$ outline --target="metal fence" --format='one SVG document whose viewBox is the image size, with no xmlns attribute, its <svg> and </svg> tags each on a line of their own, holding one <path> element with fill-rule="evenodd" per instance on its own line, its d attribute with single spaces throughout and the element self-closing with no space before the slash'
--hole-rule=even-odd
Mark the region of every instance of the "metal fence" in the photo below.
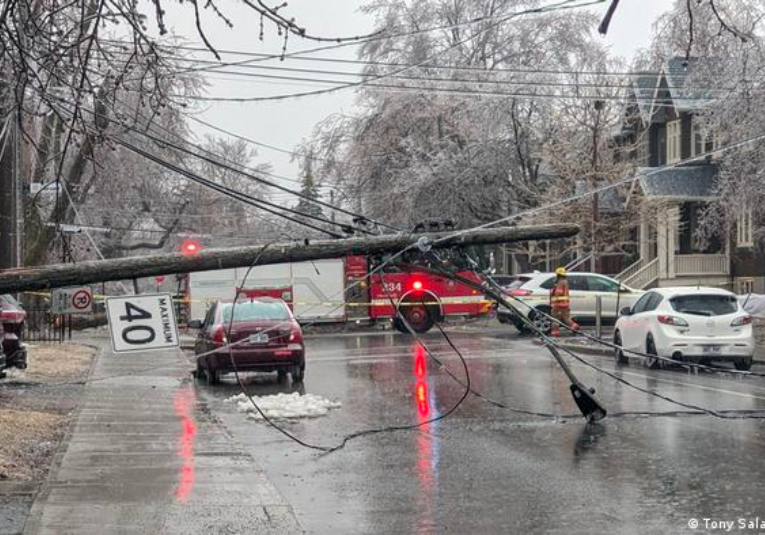
<svg viewBox="0 0 765 535">
<path fill-rule="evenodd" d="M 25 324 L 23 337 L 25 342 L 54 342 L 61 343 L 71 339 L 72 335 L 72 315 L 64 315 L 52 314 L 49 308 L 35 308 L 31 309 L 27 308 L 26 311 L 27 315 Z"/>
</svg>

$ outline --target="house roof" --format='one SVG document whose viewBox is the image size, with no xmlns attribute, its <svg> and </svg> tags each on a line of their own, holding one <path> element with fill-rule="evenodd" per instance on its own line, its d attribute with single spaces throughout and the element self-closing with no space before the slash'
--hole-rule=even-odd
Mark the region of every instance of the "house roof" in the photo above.
<svg viewBox="0 0 765 535">
<path fill-rule="evenodd" d="M 675 107 L 676 111 L 692 111 L 713 100 L 713 95 L 711 91 L 707 89 L 699 89 L 686 87 L 690 74 L 701 66 L 699 58 L 672 57 L 665 61 L 663 68 L 667 81 L 668 89 Z M 705 61 L 706 66 L 709 61 Z"/>
<path fill-rule="evenodd" d="M 654 74 L 639 74 L 633 77 L 632 84 L 632 89 L 634 93 L 639 112 L 644 123 L 648 123 L 649 121 L 656 87 L 661 77 Z"/>
<path fill-rule="evenodd" d="M 620 213 L 625 211 L 625 197 L 621 195 L 616 187 L 614 187 L 601 191 L 598 195 L 598 211 L 603 214 L 612 213 Z M 578 180 L 575 185 L 575 194 L 579 195 L 584 194 L 591 189 L 584 181 Z M 597 185 L 601 188 L 607 184 L 604 181 Z M 590 202 L 590 196 L 587 202 Z"/>
<path fill-rule="evenodd" d="M 680 200 L 709 198 L 714 197 L 714 185 L 718 170 L 716 166 L 707 164 L 703 165 L 695 165 L 667 168 L 638 168 L 639 182 L 643 194 L 647 197 L 675 198 Z"/>
</svg>

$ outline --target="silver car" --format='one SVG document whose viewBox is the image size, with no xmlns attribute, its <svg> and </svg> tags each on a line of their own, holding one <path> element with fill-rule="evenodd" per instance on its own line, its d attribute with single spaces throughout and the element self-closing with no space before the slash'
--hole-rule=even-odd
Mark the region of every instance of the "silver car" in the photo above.
<svg viewBox="0 0 765 535">
<path fill-rule="evenodd" d="M 586 324 L 595 322 L 597 297 L 601 298 L 601 316 L 604 322 L 613 323 L 618 316 L 619 309 L 633 306 L 644 292 L 630 288 L 614 279 L 596 273 L 580 272 L 569 272 L 568 279 L 570 287 L 571 309 L 572 318 L 579 323 Z M 539 329 L 547 333 L 550 329 L 550 320 L 545 316 L 551 314 L 550 292 L 556 281 L 556 275 L 550 272 L 522 274 L 518 276 L 518 281 L 526 281 L 505 289 L 509 302 L 514 305 L 511 310 L 503 306 L 498 306 L 497 315 L 500 322 L 514 324 L 519 331 L 526 332 L 530 330 L 527 323 L 524 319 L 529 320 Z"/>
</svg>

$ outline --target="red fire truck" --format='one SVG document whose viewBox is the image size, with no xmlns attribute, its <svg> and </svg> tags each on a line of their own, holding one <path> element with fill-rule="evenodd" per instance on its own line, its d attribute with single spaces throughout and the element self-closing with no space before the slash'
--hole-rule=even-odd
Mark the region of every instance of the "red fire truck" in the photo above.
<svg viewBox="0 0 765 535">
<path fill-rule="evenodd" d="M 411 269 L 392 263 L 379 270 L 374 269 L 380 262 L 363 256 L 350 256 L 343 259 L 259 266 L 252 269 L 244 280 L 247 269 L 222 270 L 189 274 L 190 319 L 203 319 L 208 305 L 213 300 L 232 300 L 237 290 L 249 297 L 269 296 L 282 298 L 291 306 L 297 319 L 303 323 L 355 321 L 391 321 L 400 330 L 406 329 L 396 314 L 398 309 L 416 332 L 427 332 L 438 319 L 454 317 L 475 317 L 488 314 L 493 304 L 478 291 L 450 279 Z M 481 277 L 471 270 L 456 271 L 462 276 L 480 283 Z"/>
</svg>

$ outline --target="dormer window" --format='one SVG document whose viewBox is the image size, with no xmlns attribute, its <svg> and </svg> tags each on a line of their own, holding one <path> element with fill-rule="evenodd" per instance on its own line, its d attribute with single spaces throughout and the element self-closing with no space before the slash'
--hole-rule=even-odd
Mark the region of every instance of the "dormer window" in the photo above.
<svg viewBox="0 0 765 535">
<path fill-rule="evenodd" d="M 670 164 L 681 161 L 681 120 L 666 122 L 667 163 Z"/>
</svg>

